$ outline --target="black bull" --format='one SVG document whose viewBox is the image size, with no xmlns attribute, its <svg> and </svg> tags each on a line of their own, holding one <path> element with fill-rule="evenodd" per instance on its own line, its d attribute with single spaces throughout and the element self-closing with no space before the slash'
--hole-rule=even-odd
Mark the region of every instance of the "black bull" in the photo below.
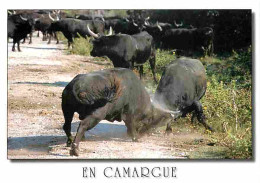
<svg viewBox="0 0 260 183">
<path fill-rule="evenodd" d="M 51 34 L 52 32 L 61 31 L 68 40 L 68 49 L 73 42 L 73 38 L 78 37 L 78 34 L 83 37 L 86 38 L 86 36 L 90 36 L 87 30 L 87 26 L 88 24 L 91 30 L 101 34 L 104 34 L 104 29 L 105 25 L 103 21 L 89 20 L 82 20 L 70 18 L 66 18 L 59 21 L 53 22 L 47 32 Z"/>
<path fill-rule="evenodd" d="M 193 51 L 203 51 L 204 54 L 211 55 L 213 54 L 213 38 L 214 34 L 213 33 L 213 29 L 208 27 L 204 27 L 206 28 L 200 28 L 186 29 L 182 28 L 178 29 L 169 29 L 165 31 L 161 39 L 164 48 L 176 49 L 190 52 Z"/>
<path fill-rule="evenodd" d="M 171 114 L 162 111 L 154 107 L 151 103 L 149 95 L 146 91 L 144 86 L 142 83 L 131 70 L 123 68 L 116 68 L 85 74 L 78 75 L 64 88 L 62 95 L 62 110 L 64 115 L 65 121 L 63 128 L 68 138 L 67 144 L 68 146 L 72 145 L 71 155 L 79 155 L 79 143 L 86 131 L 91 129 L 97 125 L 103 119 L 113 122 L 115 120 L 119 121 L 124 120 L 127 129 L 127 133 L 131 136 L 133 141 L 137 141 L 138 134 L 144 132 L 157 125 L 162 125 L 169 122 L 173 119 Z M 79 113 L 79 117 L 81 121 L 76 135 L 72 144 L 71 125 L 72 120 L 75 112 Z"/>
<path fill-rule="evenodd" d="M 22 14 L 14 14 L 16 15 L 12 15 L 8 16 L 8 21 L 7 25 L 8 37 L 14 38 L 13 39 L 13 44 L 12 51 L 15 51 L 15 45 L 17 42 L 17 45 L 18 51 L 22 51 L 20 49 L 20 40 L 26 38 L 27 34 L 30 34 L 34 28 L 35 20 L 32 18 L 24 18 Z"/>
<path fill-rule="evenodd" d="M 180 116 L 185 117 L 189 113 L 195 111 L 192 117 L 192 122 L 196 115 L 198 120 L 198 121 L 204 125 L 206 129 L 213 131 L 211 127 L 205 122 L 205 117 L 203 113 L 203 109 L 201 104 L 199 101 L 204 95 L 206 91 L 207 85 L 205 68 L 199 60 L 187 58 L 183 57 L 175 60 L 169 64 L 163 73 L 155 94 L 154 98 L 154 102 L 160 104 L 164 108 L 171 111 L 176 111 L 175 117 Z M 169 123 L 168 130 L 171 130 Z"/>
<path fill-rule="evenodd" d="M 121 67 L 126 68 L 133 69 L 134 65 L 139 67 L 140 78 L 143 74 L 143 64 L 149 59 L 151 69 L 153 74 L 154 81 L 157 82 L 155 75 L 155 65 L 156 59 L 155 61 L 156 52 L 152 36 L 146 32 L 142 32 L 134 35 L 120 34 L 108 36 L 102 36 L 100 37 L 92 32 L 89 32 L 96 38 L 93 42 L 93 49 L 91 53 L 92 56 L 106 56 L 110 58 L 113 63 L 114 67 Z"/>
</svg>

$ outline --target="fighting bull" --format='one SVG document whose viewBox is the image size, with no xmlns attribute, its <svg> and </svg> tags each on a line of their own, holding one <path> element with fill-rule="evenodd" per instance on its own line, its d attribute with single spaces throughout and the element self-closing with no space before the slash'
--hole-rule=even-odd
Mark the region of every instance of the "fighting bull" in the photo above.
<svg viewBox="0 0 260 183">
<path fill-rule="evenodd" d="M 89 33 L 96 39 L 92 41 L 93 45 L 93 49 L 90 54 L 95 57 L 96 56 L 106 56 L 112 60 L 114 67 L 119 67 L 133 69 L 135 65 L 139 67 L 140 79 L 143 75 L 143 65 L 148 59 L 150 64 L 154 80 L 157 84 L 155 73 L 155 58 L 156 52 L 152 36 L 146 32 L 142 32 L 134 35 L 120 34 L 105 36 L 100 36 L 92 32 L 87 26 Z"/>
<path fill-rule="evenodd" d="M 180 117 L 185 117 L 189 113 L 194 112 L 192 118 L 192 122 L 195 116 L 198 120 L 198 121 L 204 125 L 206 129 L 213 131 L 211 127 L 206 123 L 205 116 L 203 113 L 203 109 L 200 100 L 204 95 L 206 91 L 207 85 L 205 69 L 201 62 L 199 60 L 182 57 L 171 62 L 164 71 L 156 91 L 154 98 L 154 103 L 159 104 L 163 108 L 172 111 L 176 111 L 175 118 Z M 167 130 L 171 130 L 170 124 L 167 125 Z"/>
<path fill-rule="evenodd" d="M 67 146 L 71 146 L 70 154 L 78 156 L 79 154 L 79 143 L 86 131 L 91 129 L 97 125 L 102 120 L 107 120 L 111 122 L 116 120 L 119 121 L 123 120 L 127 128 L 127 132 L 131 137 L 133 141 L 137 141 L 139 135 L 158 125 L 164 125 L 168 123 L 173 119 L 171 113 L 168 113 L 154 107 L 151 102 L 148 94 L 143 84 L 131 70 L 123 68 L 116 68 L 112 69 L 104 70 L 90 73 L 77 75 L 64 89 L 62 95 L 62 109 L 65 121 L 63 128 L 68 138 L 67 142 Z M 75 112 L 77 112 L 81 121 L 74 139 L 72 139 L 71 130 L 71 123 Z"/>
</svg>

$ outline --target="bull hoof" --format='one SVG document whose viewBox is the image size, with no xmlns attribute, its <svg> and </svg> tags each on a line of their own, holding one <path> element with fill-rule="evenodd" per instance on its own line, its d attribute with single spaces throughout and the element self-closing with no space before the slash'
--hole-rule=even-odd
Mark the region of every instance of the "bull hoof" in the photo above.
<svg viewBox="0 0 260 183">
<path fill-rule="evenodd" d="M 70 156 L 79 156 L 79 149 L 78 148 L 74 148 L 70 150 Z"/>
</svg>

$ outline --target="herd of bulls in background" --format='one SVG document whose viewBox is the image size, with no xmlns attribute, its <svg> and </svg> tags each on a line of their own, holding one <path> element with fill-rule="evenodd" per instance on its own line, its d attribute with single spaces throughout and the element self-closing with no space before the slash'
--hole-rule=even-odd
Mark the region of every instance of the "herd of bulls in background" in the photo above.
<svg viewBox="0 0 260 183">
<path fill-rule="evenodd" d="M 15 38 L 14 44 L 18 43 L 18 50 L 20 50 L 19 45 L 19 41 L 35 30 L 43 32 L 43 40 L 46 40 L 48 34 L 53 35 L 56 31 L 61 31 L 68 40 L 68 47 L 73 42 L 73 38 L 78 37 L 79 33 L 82 37 L 91 36 L 87 30 L 86 25 L 88 24 L 90 29 L 95 33 L 102 35 L 104 35 L 105 30 L 112 28 L 115 34 L 121 33 L 122 34 L 134 35 L 144 31 L 148 32 L 153 38 L 157 47 L 180 50 L 188 53 L 196 51 L 211 55 L 213 52 L 213 29 L 209 27 L 194 28 L 192 25 L 188 28 L 183 28 L 183 24 L 177 24 L 174 20 L 174 24 L 159 22 L 155 20 L 150 20 L 149 17 L 131 17 L 131 16 L 123 18 L 117 17 L 104 17 L 101 15 L 76 15 L 73 17 L 66 14 L 66 13 L 59 10 L 18 10 L 14 11 L 8 10 L 8 37 Z M 12 50 L 15 51 L 14 45 Z"/>
<path fill-rule="evenodd" d="M 89 130 L 99 123 L 103 119 L 110 121 L 118 120 L 119 121 L 124 120 L 127 127 L 127 132 L 131 136 L 133 141 L 136 141 L 138 132 L 141 133 L 160 123 L 167 123 L 167 130 L 171 130 L 170 124 L 172 120 L 180 116 L 185 117 L 187 113 L 195 111 L 194 116 L 204 125 L 206 129 L 213 130 L 206 123 L 201 104 L 199 101 L 204 95 L 206 91 L 206 75 L 205 70 L 200 61 L 188 58 L 180 58 L 168 65 L 162 76 L 155 94 L 153 105 L 148 94 L 140 80 L 129 70 L 119 68 L 124 68 L 133 69 L 135 65 L 139 67 L 140 79 L 143 74 L 143 64 L 149 60 L 155 83 L 157 83 L 155 75 L 155 66 L 156 48 L 177 50 L 178 52 L 186 55 L 195 52 L 199 52 L 210 55 L 213 53 L 213 29 L 208 27 L 198 28 L 181 28 L 183 24 L 174 24 L 164 23 L 149 19 L 149 17 L 136 19 L 132 17 L 121 18 L 115 17 L 104 17 L 100 15 L 75 15 L 75 17 L 68 17 L 65 13 L 58 11 L 39 10 L 31 12 L 22 12 L 8 11 L 8 37 L 13 38 L 13 44 L 12 51 L 15 51 L 15 44 L 17 44 L 18 51 L 20 51 L 20 40 L 25 39 L 30 33 L 30 43 L 32 42 L 31 37 L 33 30 L 41 31 L 43 35 L 43 40 L 47 40 L 47 35 L 49 35 L 49 44 L 52 36 L 56 37 L 56 32 L 61 31 L 68 41 L 68 48 L 73 45 L 73 39 L 80 35 L 85 38 L 89 36 L 94 37 L 93 44 L 92 56 L 107 56 L 113 63 L 115 69 L 110 69 L 77 76 L 67 85 L 62 94 L 62 108 L 65 120 L 63 128 L 68 138 L 67 145 L 72 146 L 71 155 L 79 155 L 78 147 L 81 139 L 85 131 Z M 71 134 L 71 124 L 74 112 L 78 112 L 81 122 L 76 136 L 73 142 Z M 108 35 L 105 34 L 105 30 L 109 31 Z"/>
</svg>

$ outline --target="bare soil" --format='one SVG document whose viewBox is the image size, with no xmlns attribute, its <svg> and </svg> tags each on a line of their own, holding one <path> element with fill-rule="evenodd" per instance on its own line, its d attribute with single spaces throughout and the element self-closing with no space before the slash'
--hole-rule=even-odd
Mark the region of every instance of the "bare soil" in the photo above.
<svg viewBox="0 0 260 183">
<path fill-rule="evenodd" d="M 112 122 L 102 121 L 93 129 L 85 133 L 85 139 L 80 144 L 80 157 L 69 156 L 70 147 L 66 147 L 66 137 L 62 127 L 64 122 L 61 107 L 61 94 L 65 86 L 78 74 L 104 69 L 113 66 L 107 61 L 97 62 L 91 57 L 72 55 L 67 55 L 64 44 L 55 44 L 54 41 L 49 45 L 41 40 L 43 38 L 34 36 L 32 44 L 21 44 L 21 48 L 22 52 L 11 52 L 12 40 L 8 44 L 8 159 L 109 159 L 183 159 L 188 158 L 190 153 L 197 150 L 200 146 L 205 146 L 208 141 L 203 135 L 189 130 L 175 131 L 169 135 L 159 131 L 155 133 L 148 134 L 140 138 L 139 142 L 132 142 L 130 137 L 127 136 L 126 129 L 124 122 Z M 72 126 L 72 134 L 75 135 L 80 122 L 76 113 Z"/>
</svg>

